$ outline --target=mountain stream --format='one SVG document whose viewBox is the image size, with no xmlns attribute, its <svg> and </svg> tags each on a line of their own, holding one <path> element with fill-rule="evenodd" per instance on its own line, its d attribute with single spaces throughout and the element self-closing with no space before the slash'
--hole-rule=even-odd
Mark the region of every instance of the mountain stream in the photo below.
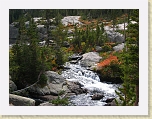
<svg viewBox="0 0 152 119">
<path fill-rule="evenodd" d="M 118 86 L 119 88 L 120 84 L 113 84 L 106 82 L 100 82 L 100 78 L 99 78 L 98 74 L 92 71 L 87 69 L 86 67 L 82 67 L 79 62 L 76 64 L 72 64 L 68 62 L 65 63 L 66 70 L 62 71 L 62 76 L 67 79 L 66 80 L 74 82 L 79 82 L 81 84 L 81 88 L 87 89 L 88 90 L 87 93 L 80 94 L 76 95 L 70 97 L 70 105 L 79 106 L 103 106 L 107 104 L 107 100 L 116 98 L 117 94 L 116 96 L 115 90 L 118 90 Z M 104 97 L 102 99 L 98 100 L 92 100 L 92 96 L 96 94 L 102 94 Z"/>
</svg>

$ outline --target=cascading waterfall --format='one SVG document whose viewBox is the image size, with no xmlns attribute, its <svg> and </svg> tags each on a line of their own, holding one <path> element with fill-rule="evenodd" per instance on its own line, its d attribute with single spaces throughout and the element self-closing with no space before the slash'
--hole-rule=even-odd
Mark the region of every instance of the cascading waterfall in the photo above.
<svg viewBox="0 0 152 119">
<path fill-rule="evenodd" d="M 70 99 L 73 104 L 73 105 L 82 106 L 102 106 L 106 104 L 106 102 L 105 101 L 110 98 L 115 98 L 116 96 L 115 91 L 119 85 L 113 84 L 109 84 L 101 82 L 99 76 L 95 72 L 88 70 L 84 67 L 81 67 L 80 63 L 74 64 L 72 64 L 68 62 L 65 63 L 66 70 L 63 71 L 62 74 L 63 77 L 67 79 L 66 80 L 75 82 L 79 82 L 81 84 L 82 88 L 84 88 L 88 90 L 88 93 L 86 94 L 81 94 L 74 96 L 73 95 Z M 96 93 L 99 93 L 104 95 L 104 97 L 100 100 L 93 100 L 92 101 L 91 96 Z"/>
</svg>

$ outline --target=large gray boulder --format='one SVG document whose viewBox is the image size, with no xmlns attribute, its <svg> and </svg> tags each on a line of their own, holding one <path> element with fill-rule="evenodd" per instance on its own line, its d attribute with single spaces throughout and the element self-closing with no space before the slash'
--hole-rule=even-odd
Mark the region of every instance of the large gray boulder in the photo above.
<svg viewBox="0 0 152 119">
<path fill-rule="evenodd" d="M 35 106 L 35 100 L 28 98 L 16 95 L 12 94 L 9 94 L 9 104 L 13 105 L 14 106 Z"/>
<path fill-rule="evenodd" d="M 28 91 L 30 94 L 39 96 L 48 95 L 57 95 L 62 91 L 69 91 L 66 85 L 64 85 L 66 81 L 62 76 L 55 72 L 51 71 L 46 71 L 46 72 L 45 74 L 48 80 L 47 79 L 47 83 L 44 87 L 38 86 L 40 85 L 35 85 L 29 88 Z"/>
<path fill-rule="evenodd" d="M 97 63 L 103 58 L 99 56 L 99 53 L 95 52 L 89 52 L 87 53 L 86 53 L 82 55 L 83 57 L 80 63 L 81 65 L 85 67 L 89 67 L 93 66 Z"/>
<path fill-rule="evenodd" d="M 125 40 L 123 35 L 118 32 L 113 32 L 115 31 L 108 30 L 107 32 L 106 30 L 107 36 L 110 42 L 119 43 L 123 43 Z"/>
</svg>

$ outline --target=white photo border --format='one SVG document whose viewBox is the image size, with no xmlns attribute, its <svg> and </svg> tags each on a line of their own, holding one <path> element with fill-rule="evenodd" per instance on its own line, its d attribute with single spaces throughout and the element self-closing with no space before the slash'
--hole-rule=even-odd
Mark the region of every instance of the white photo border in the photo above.
<svg viewBox="0 0 152 119">
<path fill-rule="evenodd" d="M 2 16 L 0 19 L 0 37 L 1 41 L 0 46 L 0 52 L 1 56 L 0 61 L 0 92 L 1 96 L 0 101 L 0 115 L 148 115 L 148 0 L 49 0 L 14 0 L 12 1 L 8 0 L 4 0 L 0 2 L 0 15 Z M 139 9 L 139 65 L 139 101 L 139 106 L 9 106 L 9 9 Z"/>
</svg>

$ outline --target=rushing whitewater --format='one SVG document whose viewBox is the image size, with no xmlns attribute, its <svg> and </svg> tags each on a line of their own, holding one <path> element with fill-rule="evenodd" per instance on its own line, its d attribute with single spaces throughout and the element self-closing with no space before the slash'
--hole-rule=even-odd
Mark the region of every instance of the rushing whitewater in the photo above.
<svg viewBox="0 0 152 119">
<path fill-rule="evenodd" d="M 79 82 L 82 86 L 82 88 L 84 88 L 88 90 L 88 93 L 86 94 L 82 94 L 75 96 L 71 97 L 71 102 L 75 105 L 79 106 L 86 105 L 93 106 L 102 105 L 106 105 L 105 100 L 109 98 L 114 98 L 116 97 L 115 90 L 117 90 L 117 86 L 119 85 L 113 84 L 109 84 L 101 82 L 100 83 L 100 79 L 98 75 L 92 71 L 88 70 L 84 67 L 82 67 L 81 68 L 80 63 L 76 64 L 72 64 L 68 62 L 67 61 L 65 65 L 66 69 L 66 70 L 62 72 L 62 76 L 68 80 L 68 81 Z M 96 101 L 95 100 L 91 100 L 91 96 L 96 93 L 99 93 L 104 95 L 104 98 L 100 100 Z"/>
</svg>

